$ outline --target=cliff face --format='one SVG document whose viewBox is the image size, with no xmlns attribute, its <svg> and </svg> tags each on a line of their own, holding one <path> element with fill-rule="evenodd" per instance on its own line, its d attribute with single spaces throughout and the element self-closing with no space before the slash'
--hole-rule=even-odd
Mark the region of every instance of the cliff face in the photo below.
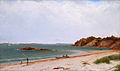
<svg viewBox="0 0 120 71">
<path fill-rule="evenodd" d="M 112 49 L 116 49 L 120 50 L 120 40 L 116 41 L 113 45 L 112 44 L 110 48 Z"/>
<path fill-rule="evenodd" d="M 85 38 L 83 38 L 75 42 L 75 44 L 71 46 L 84 47 L 96 47 L 105 48 L 116 49 L 120 49 L 120 37 L 114 37 L 114 36 L 103 38 L 99 38 L 101 37 L 97 38 L 92 36 L 91 37 Z"/>
</svg>

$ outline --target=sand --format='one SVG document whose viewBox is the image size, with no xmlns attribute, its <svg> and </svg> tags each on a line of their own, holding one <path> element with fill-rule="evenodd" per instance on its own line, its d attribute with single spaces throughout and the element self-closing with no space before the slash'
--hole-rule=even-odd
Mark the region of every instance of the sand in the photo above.
<svg viewBox="0 0 120 71">
<path fill-rule="evenodd" d="M 118 54 L 120 52 L 111 50 L 108 51 L 105 51 L 101 50 L 102 51 L 91 51 L 90 53 L 82 55 L 70 56 L 72 57 L 66 58 L 56 59 L 42 60 L 29 63 L 29 65 L 26 65 L 26 63 L 21 64 L 17 63 L 19 64 L 15 64 L 1 65 L 0 67 L 0 71 L 111 71 L 115 68 L 112 68 L 118 64 L 120 64 L 120 61 L 111 61 L 110 64 L 103 63 L 99 64 L 95 64 L 93 63 L 96 59 L 106 56 L 114 54 Z M 56 67 L 61 67 L 61 69 L 53 69 Z"/>
</svg>

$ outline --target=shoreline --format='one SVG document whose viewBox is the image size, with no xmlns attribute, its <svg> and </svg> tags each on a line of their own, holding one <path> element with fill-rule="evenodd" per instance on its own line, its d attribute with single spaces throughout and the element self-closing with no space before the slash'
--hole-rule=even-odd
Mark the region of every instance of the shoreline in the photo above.
<svg viewBox="0 0 120 71">
<path fill-rule="evenodd" d="M 72 54 L 67 54 L 71 57 L 72 56 L 82 55 L 87 54 L 91 52 L 91 50 L 89 51 L 83 51 L 81 50 L 77 52 Z M 44 61 L 49 60 L 56 59 L 56 57 L 53 58 L 53 57 L 49 58 L 48 58 L 36 60 L 29 60 L 29 63 L 32 63 L 38 61 Z M 20 61 L 16 62 L 6 63 L 1 63 L 0 66 L 1 69 L 1 66 L 14 65 L 21 64 Z M 26 60 L 21 63 L 23 64 L 27 63 L 26 62 Z M 92 51 L 94 51 L 93 49 Z M 59 55 L 58 57 L 60 57 Z M 95 49 L 95 51 L 96 51 L 96 50 Z M 81 53 L 82 53 L 82 54 L 81 55 Z M 62 55 L 61 54 L 61 56 L 62 56 Z"/>
<path fill-rule="evenodd" d="M 90 53 L 79 55 L 70 56 L 69 58 L 62 58 L 58 59 L 54 58 L 51 59 L 41 60 L 30 62 L 29 61 L 28 66 L 38 63 L 52 61 L 54 61 L 66 59 L 71 59 L 79 57 L 83 57 L 92 55 L 101 54 L 110 53 L 114 52 L 118 52 L 120 51 L 112 50 L 92 50 L 94 51 L 90 51 Z M 0 69 L 1 69 L 5 68 L 9 66 L 22 65 L 26 66 L 26 62 L 22 63 L 21 65 L 21 63 L 9 64 L 0 65 Z"/>
</svg>

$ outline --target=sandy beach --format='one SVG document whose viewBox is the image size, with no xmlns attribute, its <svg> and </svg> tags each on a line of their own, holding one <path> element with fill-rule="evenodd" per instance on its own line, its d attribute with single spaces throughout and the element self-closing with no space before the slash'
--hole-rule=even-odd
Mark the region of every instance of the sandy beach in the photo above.
<svg viewBox="0 0 120 71">
<path fill-rule="evenodd" d="M 87 54 L 81 55 L 72 56 L 68 58 L 52 59 L 46 60 L 42 60 L 28 63 L 30 64 L 28 65 L 25 64 L 27 63 L 19 64 L 21 63 L 16 64 L 12 64 L 2 65 L 0 67 L 0 71 L 112 71 L 114 68 L 113 67 L 120 63 L 120 61 L 111 61 L 110 64 L 100 63 L 102 64 L 95 64 L 93 63 L 96 59 L 106 56 L 114 54 L 118 54 L 119 53 L 118 51 L 108 50 L 107 51 L 103 50 L 101 51 L 91 51 L 91 52 Z M 60 69 L 53 69 L 57 67 L 60 67 Z"/>
</svg>

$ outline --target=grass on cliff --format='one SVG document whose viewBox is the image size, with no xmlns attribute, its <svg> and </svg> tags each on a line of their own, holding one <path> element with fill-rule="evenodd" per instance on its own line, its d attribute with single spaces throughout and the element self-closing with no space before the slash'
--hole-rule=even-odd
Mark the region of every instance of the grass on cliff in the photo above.
<svg viewBox="0 0 120 71">
<path fill-rule="evenodd" d="M 115 66 L 115 70 L 112 71 L 120 71 L 120 64 L 119 64 Z"/>
<path fill-rule="evenodd" d="M 105 63 L 109 64 L 110 62 L 110 60 L 120 60 L 120 54 L 113 54 L 115 55 L 106 56 L 102 58 L 98 59 L 95 61 L 93 62 L 96 64 Z"/>
</svg>

